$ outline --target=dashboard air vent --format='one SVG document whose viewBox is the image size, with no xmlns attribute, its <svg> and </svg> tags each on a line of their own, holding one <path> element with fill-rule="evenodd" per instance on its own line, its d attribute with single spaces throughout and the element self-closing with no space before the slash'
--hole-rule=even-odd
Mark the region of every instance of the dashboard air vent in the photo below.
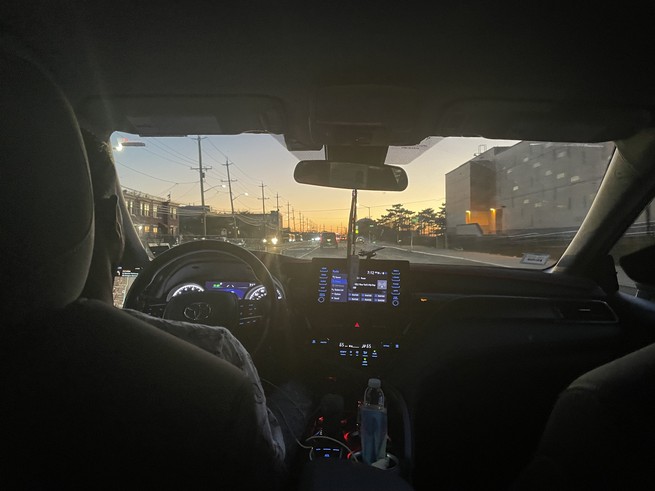
<svg viewBox="0 0 655 491">
<path fill-rule="evenodd" d="M 589 322 L 593 323 L 616 322 L 617 318 L 615 314 L 608 304 L 602 301 L 596 300 L 573 300 L 569 301 L 559 301 L 555 302 L 555 307 L 563 320 L 573 322 Z"/>
</svg>

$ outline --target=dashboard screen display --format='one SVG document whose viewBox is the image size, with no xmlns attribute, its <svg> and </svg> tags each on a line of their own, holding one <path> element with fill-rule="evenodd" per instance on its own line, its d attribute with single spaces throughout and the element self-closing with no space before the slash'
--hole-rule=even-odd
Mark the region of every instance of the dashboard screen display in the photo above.
<svg viewBox="0 0 655 491">
<path fill-rule="evenodd" d="M 346 259 L 333 259 L 315 258 L 314 260 L 317 277 L 317 303 L 322 304 L 383 304 L 393 308 L 399 307 L 402 301 L 403 282 L 408 266 L 406 262 L 402 261 L 372 260 L 359 260 L 356 271 L 349 271 L 349 266 Z"/>
<path fill-rule="evenodd" d="M 235 293 L 238 298 L 243 299 L 246 293 L 253 287 L 258 283 L 251 282 L 227 281 L 206 281 L 205 284 L 205 291 L 224 291 Z"/>
</svg>

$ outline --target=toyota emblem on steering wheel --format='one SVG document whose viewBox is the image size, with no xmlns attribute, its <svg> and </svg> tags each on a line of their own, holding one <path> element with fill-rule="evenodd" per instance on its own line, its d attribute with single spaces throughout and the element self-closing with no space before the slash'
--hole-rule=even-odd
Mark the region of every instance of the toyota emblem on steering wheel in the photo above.
<svg viewBox="0 0 655 491">
<path fill-rule="evenodd" d="M 209 304 L 202 302 L 198 302 L 191 304 L 184 309 L 184 316 L 188 319 L 192 321 L 199 321 L 208 319 L 211 314 L 212 310 Z"/>
</svg>

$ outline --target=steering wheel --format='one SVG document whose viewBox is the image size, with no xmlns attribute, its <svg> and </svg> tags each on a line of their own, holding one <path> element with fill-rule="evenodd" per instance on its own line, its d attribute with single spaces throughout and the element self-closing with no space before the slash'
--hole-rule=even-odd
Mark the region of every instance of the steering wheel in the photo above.
<svg viewBox="0 0 655 491">
<path fill-rule="evenodd" d="M 194 257 L 205 260 L 213 254 L 228 254 L 242 261 L 248 265 L 266 289 L 266 294 L 261 300 L 239 301 L 234 293 L 226 292 L 193 292 L 175 296 L 167 303 L 162 315 L 165 319 L 178 320 L 209 325 L 220 325 L 231 330 L 254 357 L 262 347 L 270 327 L 276 316 L 280 307 L 274 280 L 268 268 L 251 251 L 228 242 L 212 240 L 201 240 L 182 244 L 172 248 L 157 256 L 142 269 L 129 290 L 124 303 L 124 307 L 150 313 L 154 304 L 161 304 L 161 292 L 154 292 L 159 288 L 162 281 L 184 264 L 192 262 Z M 240 307 L 251 312 L 255 310 L 261 315 L 261 323 L 240 322 Z"/>
</svg>

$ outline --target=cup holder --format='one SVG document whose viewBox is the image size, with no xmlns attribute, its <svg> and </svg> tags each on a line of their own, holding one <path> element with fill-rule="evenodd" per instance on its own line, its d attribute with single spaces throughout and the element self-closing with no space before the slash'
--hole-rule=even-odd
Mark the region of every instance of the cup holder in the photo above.
<svg viewBox="0 0 655 491">
<path fill-rule="evenodd" d="M 379 461 L 371 465 L 371 467 L 375 467 L 382 470 L 395 473 L 399 471 L 399 460 L 394 454 L 386 453 L 386 460 Z M 361 460 L 361 451 L 357 451 L 352 454 L 351 459 L 363 464 Z"/>
</svg>

